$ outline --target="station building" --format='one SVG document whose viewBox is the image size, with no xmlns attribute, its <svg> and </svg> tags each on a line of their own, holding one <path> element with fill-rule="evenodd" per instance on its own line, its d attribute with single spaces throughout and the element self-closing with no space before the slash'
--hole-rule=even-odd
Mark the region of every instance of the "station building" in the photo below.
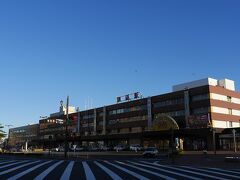
<svg viewBox="0 0 240 180">
<path fill-rule="evenodd" d="M 180 148 L 186 150 L 200 150 L 213 148 L 213 134 L 216 139 L 218 149 L 224 146 L 222 141 L 218 141 L 219 135 L 227 128 L 240 128 L 240 93 L 235 90 L 235 85 L 234 81 L 226 79 L 218 80 L 211 78 L 207 78 L 199 80 L 173 86 L 172 92 L 155 96 L 131 100 L 127 94 L 126 98 L 127 102 L 123 102 L 118 98 L 118 103 L 112 105 L 81 111 L 76 111 L 69 114 L 71 122 L 68 126 L 67 133 L 67 139 L 70 144 L 77 144 L 81 145 L 98 144 L 113 146 L 119 144 L 124 144 L 128 145 L 135 144 L 139 144 L 143 146 L 155 146 L 163 150 L 168 149 L 171 135 L 170 127 L 166 127 L 162 120 L 163 115 L 170 117 L 175 121 L 178 126 L 174 131 L 175 144 Z M 65 131 L 66 111 L 63 111 L 64 107 L 61 103 L 60 113 L 54 113 L 47 118 L 39 120 L 39 144 L 43 146 L 57 146 L 64 143 L 66 135 Z M 240 139 L 237 139 L 238 143 L 238 147 L 240 150 Z M 135 94 L 136 98 L 139 95 Z"/>
<path fill-rule="evenodd" d="M 39 139 L 39 124 L 31 124 L 33 125 L 28 125 L 20 127 L 14 128 L 9 129 L 8 142 L 8 144 L 6 144 L 10 147 L 13 147 L 21 149 L 21 148 L 24 149 L 26 148 L 26 150 L 28 146 L 34 147 L 39 145 L 38 141 Z"/>
</svg>

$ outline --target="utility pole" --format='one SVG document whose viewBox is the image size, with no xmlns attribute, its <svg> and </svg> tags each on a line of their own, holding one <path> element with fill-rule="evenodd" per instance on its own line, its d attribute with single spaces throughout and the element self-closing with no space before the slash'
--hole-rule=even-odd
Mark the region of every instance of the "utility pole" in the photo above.
<svg viewBox="0 0 240 180">
<path fill-rule="evenodd" d="M 64 157 L 67 158 L 68 144 L 68 124 L 69 118 L 68 114 L 69 104 L 69 96 L 67 96 L 67 100 L 66 111 L 66 115 L 65 130 L 65 146 L 64 153 Z"/>
<path fill-rule="evenodd" d="M 214 155 L 216 155 L 216 129 L 212 127 L 213 139 L 213 145 Z"/>
<path fill-rule="evenodd" d="M 236 130 L 234 128 L 232 131 L 233 135 L 234 147 L 234 152 L 236 153 L 237 152 L 236 143 Z"/>
<path fill-rule="evenodd" d="M 77 132 L 79 135 L 80 131 L 80 109 L 81 108 L 77 107 Z"/>
</svg>

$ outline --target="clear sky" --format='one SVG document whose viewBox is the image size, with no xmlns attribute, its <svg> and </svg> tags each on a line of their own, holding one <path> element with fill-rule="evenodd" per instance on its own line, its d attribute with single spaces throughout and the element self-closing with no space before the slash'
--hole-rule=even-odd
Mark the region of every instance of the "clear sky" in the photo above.
<svg viewBox="0 0 240 180">
<path fill-rule="evenodd" d="M 140 90 L 145 97 L 169 92 L 172 85 L 210 76 L 217 79 L 226 78 L 235 80 L 237 89 L 240 90 L 240 0 L 201 0 L 197 1 L 189 0 L 66 0 L 2 0 L 0 4 L 0 82 L 1 86 L 0 101 L 0 123 L 14 125 L 15 127 L 38 122 L 40 115 L 48 115 L 58 110 L 59 102 L 62 99 L 66 101 L 66 95 L 70 96 L 71 105 L 78 106 L 83 110 L 86 99 L 92 99 L 93 107 L 97 107 L 115 103 L 115 97 Z"/>
</svg>

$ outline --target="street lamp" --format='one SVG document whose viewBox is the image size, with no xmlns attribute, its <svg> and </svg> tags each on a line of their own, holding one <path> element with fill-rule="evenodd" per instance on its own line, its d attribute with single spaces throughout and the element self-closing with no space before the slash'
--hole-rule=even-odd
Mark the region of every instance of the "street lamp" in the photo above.
<svg viewBox="0 0 240 180">
<path fill-rule="evenodd" d="M 80 131 L 80 109 L 78 106 L 76 110 L 77 112 L 77 132 L 79 135 Z"/>
<path fill-rule="evenodd" d="M 69 103 L 69 96 L 67 96 L 67 100 L 66 111 L 66 115 L 65 130 L 65 146 L 64 153 L 64 157 L 67 158 L 68 144 L 67 137 L 68 139 L 68 123 L 69 119 L 68 115 Z"/>
<path fill-rule="evenodd" d="M 236 130 L 234 128 L 232 131 L 233 135 L 234 147 L 234 152 L 236 153 L 237 152 L 236 145 Z"/>
<path fill-rule="evenodd" d="M 211 125 L 212 126 L 209 126 L 211 132 L 212 130 L 212 137 L 213 147 L 214 155 L 216 155 L 216 129 Z"/>
<path fill-rule="evenodd" d="M 212 128 L 213 138 L 213 145 L 214 155 L 216 155 L 216 130 L 213 126 Z"/>
</svg>

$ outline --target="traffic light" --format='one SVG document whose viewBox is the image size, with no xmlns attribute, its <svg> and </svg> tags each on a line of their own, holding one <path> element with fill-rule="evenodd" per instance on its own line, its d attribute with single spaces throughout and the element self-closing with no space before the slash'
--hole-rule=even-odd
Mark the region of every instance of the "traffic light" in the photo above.
<svg viewBox="0 0 240 180">
<path fill-rule="evenodd" d="M 72 119 L 70 117 L 66 120 L 68 125 L 72 123 Z"/>
</svg>

